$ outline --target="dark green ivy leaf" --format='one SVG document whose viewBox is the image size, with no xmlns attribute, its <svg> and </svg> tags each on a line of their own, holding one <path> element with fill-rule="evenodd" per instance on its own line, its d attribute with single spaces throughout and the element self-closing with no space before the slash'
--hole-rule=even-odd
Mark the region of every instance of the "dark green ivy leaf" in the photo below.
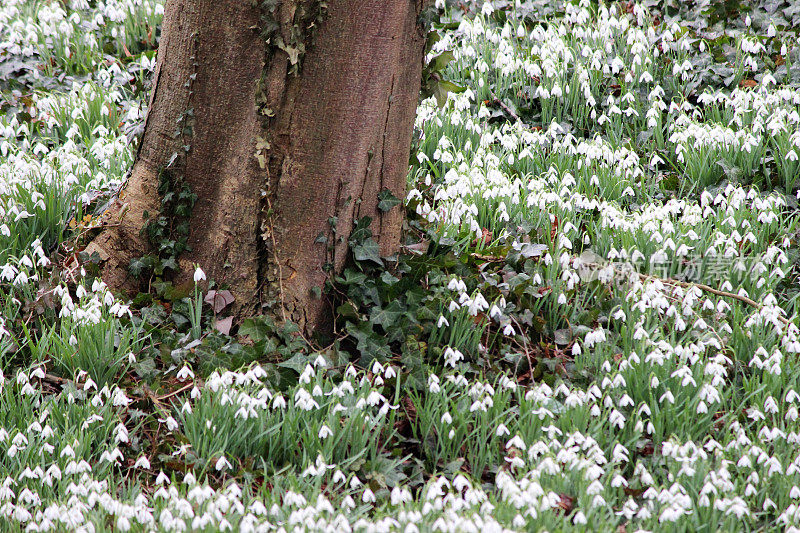
<svg viewBox="0 0 800 533">
<path fill-rule="evenodd" d="M 366 238 L 364 242 L 353 247 L 354 258 L 358 261 L 371 261 L 383 267 L 383 262 L 380 256 L 380 252 L 379 245 L 371 238 Z"/>
<path fill-rule="evenodd" d="M 454 60 L 454 52 L 447 50 L 449 51 L 445 51 L 431 59 L 428 65 L 428 70 L 431 72 L 438 72 L 444 69 L 450 62 Z"/>
<path fill-rule="evenodd" d="M 346 328 L 347 332 L 357 341 L 357 348 L 361 356 L 360 364 L 366 368 L 372 361 L 376 360 L 382 363 L 386 362 L 391 356 L 387 343 L 384 337 L 373 331 L 371 323 L 365 322 L 358 325 L 348 322 Z"/>
<path fill-rule="evenodd" d="M 272 332 L 272 328 L 262 319 L 255 319 L 251 318 L 245 320 L 239 328 L 239 336 L 247 336 L 255 342 L 261 341 L 267 338 Z"/>
<path fill-rule="evenodd" d="M 302 373 L 307 365 L 311 363 L 312 359 L 310 355 L 306 354 L 298 353 L 286 361 L 280 363 L 276 366 L 283 368 L 287 368 L 293 370 L 298 374 Z"/>
<path fill-rule="evenodd" d="M 395 197 L 389 189 L 383 189 L 378 195 L 378 199 L 380 200 L 378 204 L 378 209 L 383 212 L 386 212 L 393 208 L 401 203 L 399 199 Z"/>
<path fill-rule="evenodd" d="M 402 316 L 404 312 L 404 307 L 399 301 L 394 300 L 384 308 L 373 308 L 370 313 L 370 322 L 382 326 L 384 331 L 388 331 Z"/>
</svg>

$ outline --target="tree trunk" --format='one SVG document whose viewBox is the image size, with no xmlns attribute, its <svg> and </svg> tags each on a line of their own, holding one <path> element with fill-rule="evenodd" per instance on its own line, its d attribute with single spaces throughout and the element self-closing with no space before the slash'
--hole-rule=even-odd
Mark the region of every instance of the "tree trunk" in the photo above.
<svg viewBox="0 0 800 533">
<path fill-rule="evenodd" d="M 178 282 L 189 278 L 196 262 L 211 279 L 233 291 L 239 316 L 271 310 L 311 331 L 329 325 L 331 310 L 319 292 L 329 275 L 340 271 L 348 254 L 348 236 L 355 220 L 365 216 L 373 217 L 371 228 L 384 256 L 395 252 L 400 242 L 402 206 L 383 212 L 377 208 L 379 193 L 386 188 L 398 199 L 404 196 L 409 151 L 423 63 L 425 35 L 417 22 L 423 0 L 167 0 L 154 83 L 144 133 L 134 167 L 105 227 L 87 251 L 97 251 L 104 262 L 103 277 L 114 288 L 133 289 L 128 269 L 131 260 L 152 250 L 141 230 L 162 207 L 159 184 L 167 168 L 172 179 L 185 183 L 198 198 L 189 220 L 188 250 L 180 256 Z"/>
</svg>

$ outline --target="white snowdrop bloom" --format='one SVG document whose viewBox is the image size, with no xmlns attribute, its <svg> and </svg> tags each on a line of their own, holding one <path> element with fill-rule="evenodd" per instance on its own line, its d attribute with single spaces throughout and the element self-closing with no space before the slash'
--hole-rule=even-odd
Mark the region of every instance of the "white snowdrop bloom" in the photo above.
<svg viewBox="0 0 800 533">
<path fill-rule="evenodd" d="M 332 477 L 332 482 L 335 483 L 345 483 L 346 481 L 346 477 L 342 471 L 337 469 Z"/>
<path fill-rule="evenodd" d="M 198 266 L 195 270 L 193 277 L 195 283 L 199 283 L 201 281 L 205 281 L 206 279 L 206 275 L 204 271 Z"/>
<path fill-rule="evenodd" d="M 278 409 L 284 409 L 288 406 L 287 405 L 285 398 L 281 395 L 276 395 L 273 399 L 272 404 L 273 408 Z"/>
<path fill-rule="evenodd" d="M 219 456 L 221 457 L 216 461 L 215 466 L 216 471 L 221 471 L 232 468 L 232 466 L 228 460 L 223 456 Z"/>
<path fill-rule="evenodd" d="M 177 429 L 179 425 L 175 419 L 170 416 L 165 419 L 162 421 L 166 423 L 168 431 L 173 431 Z"/>
<path fill-rule="evenodd" d="M 464 356 L 461 352 L 450 347 L 447 347 L 443 355 L 445 360 L 445 364 L 454 368 L 460 361 L 464 360 Z"/>
<path fill-rule="evenodd" d="M 327 438 L 328 437 L 333 435 L 333 431 L 326 425 L 323 424 L 320 429 L 318 433 L 318 437 L 323 440 Z"/>
<path fill-rule="evenodd" d="M 188 365 L 184 365 L 179 371 L 176 376 L 179 381 L 185 381 L 188 379 L 194 379 L 194 374 Z"/>
<path fill-rule="evenodd" d="M 523 451 L 527 449 L 526 445 L 519 435 L 516 435 L 506 443 L 506 449 L 515 448 Z"/>
</svg>

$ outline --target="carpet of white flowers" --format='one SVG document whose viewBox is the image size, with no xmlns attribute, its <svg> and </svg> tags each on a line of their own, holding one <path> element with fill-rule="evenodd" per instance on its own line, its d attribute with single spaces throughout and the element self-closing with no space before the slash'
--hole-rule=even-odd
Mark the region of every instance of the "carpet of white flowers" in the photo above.
<svg viewBox="0 0 800 533">
<path fill-rule="evenodd" d="M 800 184 L 800 9 L 791 2 L 626 2 L 550 1 L 438 2 L 438 38 L 429 52 L 454 92 L 422 101 L 418 111 L 407 207 L 412 258 L 445 249 L 453 264 L 426 277 L 418 305 L 436 301 L 425 336 L 378 343 L 413 302 L 395 302 L 347 332 L 362 355 L 345 362 L 324 351 L 308 353 L 290 332 L 270 338 L 264 323 L 252 320 L 232 341 L 214 329 L 199 286 L 181 303 L 190 310 L 173 335 L 157 331 L 170 308 L 120 300 L 92 275 L 91 262 L 79 253 L 108 199 L 125 179 L 143 123 L 163 11 L 162 0 L 3 0 L 0 17 L 0 531 L 232 531 L 800 531 L 800 332 L 797 314 L 798 205 L 795 186 Z M 413 370 L 406 364 L 413 345 L 426 354 Z M 386 270 L 380 277 L 388 287 L 402 275 Z M 255 345 L 264 358 L 237 356 Z"/>
</svg>

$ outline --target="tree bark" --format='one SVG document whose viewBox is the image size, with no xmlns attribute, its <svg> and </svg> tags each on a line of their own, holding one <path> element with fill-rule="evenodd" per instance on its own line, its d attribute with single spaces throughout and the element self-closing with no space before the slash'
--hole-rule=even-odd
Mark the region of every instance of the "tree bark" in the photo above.
<svg viewBox="0 0 800 533">
<path fill-rule="evenodd" d="M 329 275 L 341 271 L 348 253 L 348 238 L 355 219 L 372 216 L 371 228 L 384 256 L 395 252 L 400 242 L 402 206 L 383 212 L 377 208 L 379 192 L 386 189 L 399 199 L 404 196 L 409 151 L 423 63 L 425 36 L 417 21 L 425 0 L 260 0 L 256 6 L 251 0 L 167 0 L 154 84 L 144 132 L 132 173 L 117 201 L 107 225 L 86 251 L 97 251 L 104 262 L 103 277 L 110 286 L 130 290 L 135 286 L 127 271 L 131 259 L 148 253 L 151 245 L 142 234 L 147 212 L 151 217 L 160 210 L 159 174 L 178 153 L 180 177 L 198 198 L 190 219 L 189 250 L 181 256 L 179 281 L 188 279 L 196 262 L 220 285 L 228 285 L 236 299 L 236 312 L 241 316 L 270 310 L 301 325 L 308 332 L 329 326 L 331 313 L 325 298 L 318 295 Z"/>
</svg>

